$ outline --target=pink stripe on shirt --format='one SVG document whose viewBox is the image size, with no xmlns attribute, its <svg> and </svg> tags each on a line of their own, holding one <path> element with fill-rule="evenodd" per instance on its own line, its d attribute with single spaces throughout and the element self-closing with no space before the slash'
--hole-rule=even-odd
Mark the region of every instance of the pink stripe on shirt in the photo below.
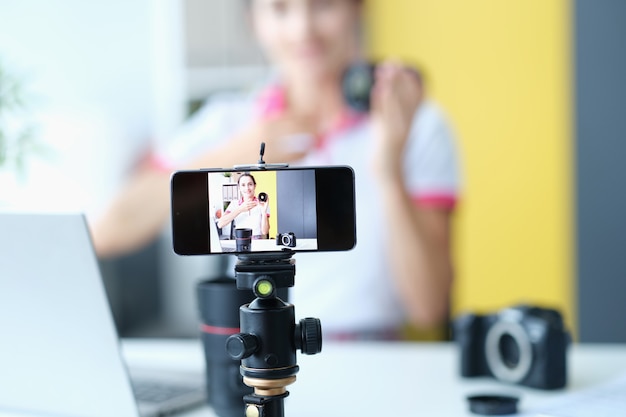
<svg viewBox="0 0 626 417">
<path fill-rule="evenodd" d="M 283 88 L 278 85 L 272 85 L 265 89 L 259 96 L 257 100 L 257 104 L 261 118 L 266 119 L 280 114 L 285 111 L 287 106 L 285 93 Z"/>
<path fill-rule="evenodd" d="M 456 195 L 452 193 L 448 192 L 443 192 L 439 193 L 435 192 L 428 192 L 430 193 L 417 194 L 412 197 L 413 202 L 418 206 L 425 207 L 440 208 L 444 209 L 453 210 L 457 203 L 458 199 Z"/>
</svg>

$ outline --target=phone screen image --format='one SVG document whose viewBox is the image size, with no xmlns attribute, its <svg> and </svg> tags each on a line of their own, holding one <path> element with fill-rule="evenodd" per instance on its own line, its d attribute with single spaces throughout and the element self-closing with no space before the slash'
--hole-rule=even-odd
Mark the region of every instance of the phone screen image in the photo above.
<svg viewBox="0 0 626 417">
<path fill-rule="evenodd" d="M 285 247 L 295 250 L 317 250 L 317 223 L 315 181 L 315 171 L 311 170 L 289 171 L 271 171 L 208 173 L 209 223 L 210 253 L 245 251 L 257 252 L 278 251 Z"/>
<path fill-rule="evenodd" d="M 349 250 L 355 245 L 354 178 L 352 169 L 348 167 L 313 167 L 309 168 L 282 168 L 271 170 L 227 170 L 223 169 L 175 172 L 172 177 L 172 222 L 175 253 L 186 255 L 260 252 Z"/>
</svg>

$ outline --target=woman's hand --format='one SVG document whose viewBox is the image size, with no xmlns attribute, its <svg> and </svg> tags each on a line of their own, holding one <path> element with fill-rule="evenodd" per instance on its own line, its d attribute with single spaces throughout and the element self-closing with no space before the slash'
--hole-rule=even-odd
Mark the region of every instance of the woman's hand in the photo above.
<svg viewBox="0 0 626 417">
<path fill-rule="evenodd" d="M 372 93 L 372 121 L 375 127 L 374 167 L 379 181 L 382 199 L 395 210 L 388 215 L 385 223 L 389 236 L 403 235 L 403 245 L 385 245 L 391 272 L 408 316 L 414 325 L 426 328 L 440 324 L 445 318 L 452 276 L 449 246 L 449 212 L 435 209 L 415 206 L 405 186 L 403 176 L 403 155 L 415 115 L 424 95 L 422 83 L 418 75 L 411 70 L 391 62 L 380 65 L 377 70 L 374 89 Z"/>
<path fill-rule="evenodd" d="M 397 177 L 402 171 L 402 156 L 411 128 L 414 116 L 423 99 L 424 93 L 421 78 L 414 71 L 394 62 L 386 62 L 377 66 L 375 77 L 375 83 L 372 93 L 372 119 L 376 134 L 375 143 L 374 166 L 379 176 L 390 176 Z"/>
<path fill-rule="evenodd" d="M 266 201 L 259 201 L 258 203 L 260 206 L 264 215 L 268 213 L 267 212 L 269 207 L 269 197 L 267 197 Z"/>
<path fill-rule="evenodd" d="M 238 207 L 238 213 L 240 214 L 245 212 L 251 210 L 259 204 L 257 201 L 253 200 L 248 200 L 250 201 L 245 201 L 240 205 Z"/>
<path fill-rule="evenodd" d="M 233 146 L 239 147 L 245 151 L 252 151 L 257 160 L 261 142 L 266 142 L 264 160 L 268 163 L 294 162 L 304 158 L 315 145 L 316 130 L 313 122 L 309 118 L 297 116 L 287 112 L 259 121 L 239 134 L 235 139 L 240 142 Z"/>
</svg>

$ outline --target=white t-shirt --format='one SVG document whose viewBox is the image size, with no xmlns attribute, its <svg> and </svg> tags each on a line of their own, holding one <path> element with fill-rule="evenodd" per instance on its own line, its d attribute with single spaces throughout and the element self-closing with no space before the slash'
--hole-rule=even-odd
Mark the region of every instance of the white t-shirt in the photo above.
<svg viewBox="0 0 626 417">
<path fill-rule="evenodd" d="M 261 236 L 263 235 L 261 227 L 263 216 L 269 217 L 269 208 L 268 206 L 267 211 L 264 215 L 262 206 L 258 205 L 240 214 L 235 217 L 234 222 L 236 228 L 248 228 L 252 229 L 252 236 Z M 233 212 L 241 205 L 243 204 L 243 199 L 231 201 L 226 210 L 225 213 Z M 258 202 L 258 200 L 255 196 L 254 200 Z"/>
<path fill-rule="evenodd" d="M 349 165 L 355 170 L 357 234 L 357 243 L 354 249 L 346 252 L 302 253 L 295 254 L 296 264 L 295 286 L 291 289 L 290 300 L 295 306 L 297 317 L 319 317 L 325 334 L 399 328 L 406 321 L 403 309 L 396 292 L 385 255 L 385 245 L 402 245 L 402 236 L 389 236 L 385 227 L 386 214 L 390 209 L 379 195 L 370 166 L 373 136 L 370 120 L 365 116 L 353 123 L 345 123 L 321 141 L 322 145 L 310 152 L 307 157 L 295 165 Z M 460 184 L 460 176 L 456 145 L 453 132 L 439 107 L 430 101 L 425 101 L 416 112 L 404 155 L 404 167 L 407 190 L 416 204 L 431 205 L 452 209 L 456 201 Z M 246 96 L 228 95 L 211 100 L 185 125 L 167 150 L 160 155 L 175 166 L 225 140 L 257 117 L 276 111 L 276 88 L 272 87 L 260 95 Z"/>
</svg>

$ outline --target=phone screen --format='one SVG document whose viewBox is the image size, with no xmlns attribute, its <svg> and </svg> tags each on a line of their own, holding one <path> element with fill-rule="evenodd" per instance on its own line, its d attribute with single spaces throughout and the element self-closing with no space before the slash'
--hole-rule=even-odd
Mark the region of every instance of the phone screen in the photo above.
<svg viewBox="0 0 626 417">
<path fill-rule="evenodd" d="M 258 169 L 212 169 L 174 172 L 171 179 L 172 224 L 174 250 L 177 254 L 188 255 L 260 252 L 307 251 L 340 251 L 352 249 L 356 243 L 355 198 L 354 193 L 354 171 L 348 166 L 327 166 L 321 167 Z"/>
</svg>

